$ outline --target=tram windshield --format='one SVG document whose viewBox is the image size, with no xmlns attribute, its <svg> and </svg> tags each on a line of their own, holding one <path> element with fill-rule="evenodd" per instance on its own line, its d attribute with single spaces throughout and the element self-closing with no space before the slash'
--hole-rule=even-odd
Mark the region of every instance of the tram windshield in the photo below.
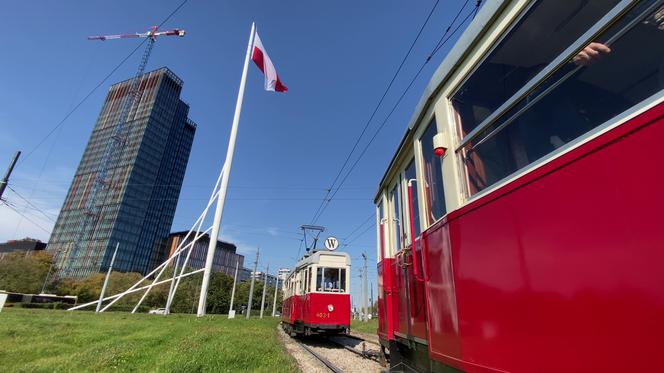
<svg viewBox="0 0 664 373">
<path fill-rule="evenodd" d="M 333 292 L 346 292 L 346 268 L 330 268 L 320 267 L 317 269 L 316 286 L 316 291 Z"/>
</svg>

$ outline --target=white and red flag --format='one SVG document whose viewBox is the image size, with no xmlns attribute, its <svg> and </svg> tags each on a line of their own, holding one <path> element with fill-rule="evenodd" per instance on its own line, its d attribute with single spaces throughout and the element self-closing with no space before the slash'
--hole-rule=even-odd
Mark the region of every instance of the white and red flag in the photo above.
<svg viewBox="0 0 664 373">
<path fill-rule="evenodd" d="M 253 46 L 252 57 L 251 57 L 258 67 L 264 74 L 265 78 L 265 90 L 269 91 L 286 92 L 288 89 L 281 81 L 272 62 L 267 53 L 261 41 L 257 32 L 256 31 Z"/>
</svg>

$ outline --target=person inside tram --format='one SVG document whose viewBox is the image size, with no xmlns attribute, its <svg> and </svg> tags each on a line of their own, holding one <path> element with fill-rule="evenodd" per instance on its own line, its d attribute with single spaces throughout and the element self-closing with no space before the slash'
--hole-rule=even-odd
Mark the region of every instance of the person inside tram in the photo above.
<svg viewBox="0 0 664 373">
<path fill-rule="evenodd" d="M 338 290 L 339 286 L 338 269 L 326 269 L 325 274 L 325 278 L 324 282 L 325 290 Z"/>
<path fill-rule="evenodd" d="M 466 157 L 471 193 L 481 190 L 517 170 L 529 164 L 595 128 L 658 92 L 664 87 L 664 13 L 664 5 L 628 30 L 622 30 L 627 24 L 620 21 L 597 39 L 590 43 L 570 59 L 570 63 L 561 67 L 523 99 L 514 110 L 505 115 L 505 119 L 510 118 L 509 124 L 480 143 L 466 150 Z M 610 43 L 603 41 L 620 31 L 626 31 Z M 636 8 L 632 16 L 640 17 L 643 10 Z M 513 115 L 519 108 L 523 111 Z"/>
</svg>

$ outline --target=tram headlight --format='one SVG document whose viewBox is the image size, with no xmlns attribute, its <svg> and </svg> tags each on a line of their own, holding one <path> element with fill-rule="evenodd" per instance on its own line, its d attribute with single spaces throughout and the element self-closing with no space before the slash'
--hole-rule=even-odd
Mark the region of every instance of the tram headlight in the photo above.
<svg viewBox="0 0 664 373">
<path fill-rule="evenodd" d="M 327 307 L 329 312 L 335 311 L 334 310 L 334 306 L 331 304 L 330 303 Z"/>
</svg>

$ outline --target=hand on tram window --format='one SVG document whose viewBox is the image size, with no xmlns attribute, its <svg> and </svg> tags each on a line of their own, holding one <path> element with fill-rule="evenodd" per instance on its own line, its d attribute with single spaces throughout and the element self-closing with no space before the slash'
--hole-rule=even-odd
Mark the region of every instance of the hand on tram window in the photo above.
<svg viewBox="0 0 664 373">
<path fill-rule="evenodd" d="M 577 54 L 573 59 L 574 63 L 579 66 L 589 66 L 595 63 L 600 60 L 603 55 L 611 53 L 611 49 L 604 44 L 596 42 L 592 42 Z"/>
</svg>

